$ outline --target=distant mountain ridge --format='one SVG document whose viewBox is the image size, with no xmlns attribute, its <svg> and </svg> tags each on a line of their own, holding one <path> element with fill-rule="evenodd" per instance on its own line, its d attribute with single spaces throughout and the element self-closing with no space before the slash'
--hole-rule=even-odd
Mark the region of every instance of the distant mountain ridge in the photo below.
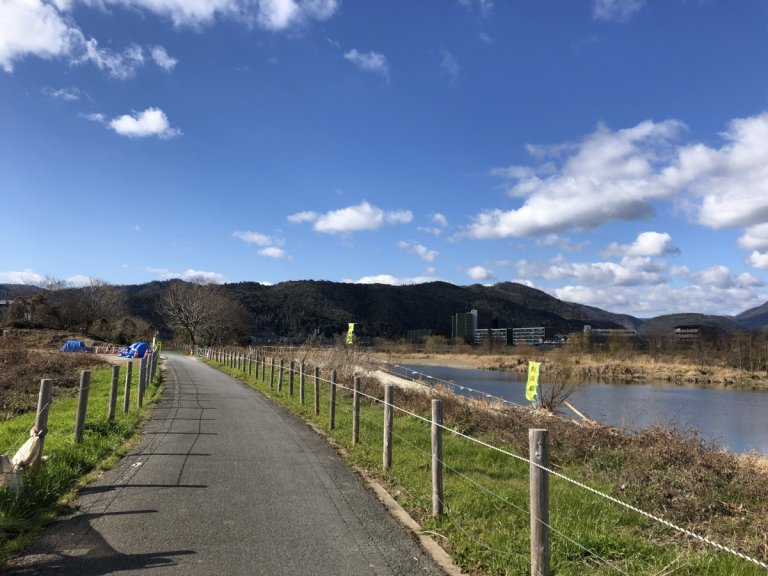
<svg viewBox="0 0 768 576">
<path fill-rule="evenodd" d="M 300 280 L 268 285 L 252 282 L 222 284 L 224 292 L 243 303 L 252 314 L 252 334 L 298 336 L 316 334 L 333 335 L 345 330 L 348 322 L 361 323 L 373 336 L 402 337 L 410 329 L 430 329 L 435 334 L 450 335 L 452 315 L 478 309 L 478 328 L 508 328 L 549 325 L 562 332 L 581 331 L 586 323 L 598 328 L 624 328 L 638 330 L 639 334 L 668 333 L 678 324 L 715 324 L 727 332 L 762 329 L 768 326 L 768 303 L 744 312 L 735 317 L 706 315 L 694 313 L 666 315 L 643 320 L 630 315 L 613 313 L 596 307 L 560 300 L 541 290 L 513 282 L 503 282 L 488 286 L 478 284 L 461 286 L 439 281 L 414 285 L 359 284 L 312 280 Z M 158 301 L 171 281 L 154 281 L 145 284 L 116 286 L 125 295 L 129 314 L 146 320 L 156 327 L 165 324 L 158 312 Z M 16 284 L 0 284 L 0 300 L 31 296 L 46 289 Z"/>
</svg>

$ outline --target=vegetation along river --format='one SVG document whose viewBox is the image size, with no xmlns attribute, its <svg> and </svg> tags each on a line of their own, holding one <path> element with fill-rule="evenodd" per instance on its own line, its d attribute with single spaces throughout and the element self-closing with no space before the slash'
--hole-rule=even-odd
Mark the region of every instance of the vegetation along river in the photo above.
<svg viewBox="0 0 768 576">
<path fill-rule="evenodd" d="M 768 392 L 723 390 L 664 385 L 641 384 L 619 385 L 586 383 L 567 400 L 580 411 L 603 424 L 638 431 L 657 424 L 689 432 L 698 430 L 704 439 L 717 442 L 724 447 L 738 453 L 755 451 L 768 457 Z M 429 382 L 428 375 L 436 379 L 452 382 L 457 393 L 474 397 L 490 395 L 521 405 L 529 404 L 525 398 L 525 384 L 519 373 L 431 366 L 401 365 L 394 370 L 399 374 Z M 570 416 L 570 411 L 563 407 L 563 413 Z"/>
</svg>

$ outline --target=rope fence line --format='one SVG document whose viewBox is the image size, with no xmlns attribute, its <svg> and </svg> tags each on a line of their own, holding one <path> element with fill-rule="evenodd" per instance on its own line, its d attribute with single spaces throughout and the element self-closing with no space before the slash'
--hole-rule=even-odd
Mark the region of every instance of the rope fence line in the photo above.
<svg viewBox="0 0 768 576">
<path fill-rule="evenodd" d="M 441 429 L 471 442 L 536 467 L 543 471 L 572 485 L 651 520 L 701 543 L 768 570 L 768 564 L 692 531 L 601 491 L 575 479 L 569 477 L 548 467 L 542 466 L 528 458 L 501 448 L 442 424 L 436 424 Z M 554 532 L 576 546 L 603 562 L 611 568 L 625 574 L 621 569 L 613 565 L 608 561 L 564 534 L 551 525 L 545 524 Z M 496 498 L 514 507 L 516 506 L 498 494 L 496 494 L 442 462 L 448 469 L 481 488 Z M 391 403 L 392 408 L 405 415 L 432 425 L 432 420 Z M 320 378 L 320 383 L 333 384 L 339 389 L 353 393 L 352 388 L 341 383 Z M 356 392 L 361 396 L 379 404 L 387 404 L 384 400 L 360 391 Z M 416 449 L 420 449 L 396 434 L 398 439 L 412 445 Z M 388 372 L 392 375 L 402 378 L 400 374 Z M 509 401 L 504 402 L 520 406 Z M 436 378 L 432 380 L 442 380 Z"/>
</svg>

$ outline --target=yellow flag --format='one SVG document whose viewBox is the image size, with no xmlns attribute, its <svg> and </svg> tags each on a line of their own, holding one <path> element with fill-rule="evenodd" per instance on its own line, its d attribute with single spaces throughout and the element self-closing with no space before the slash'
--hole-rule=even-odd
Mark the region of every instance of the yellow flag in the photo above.
<svg viewBox="0 0 768 576">
<path fill-rule="evenodd" d="M 532 402 L 535 400 L 536 395 L 539 382 L 540 362 L 529 361 L 528 366 L 528 376 L 526 390 L 526 399 Z"/>
<path fill-rule="evenodd" d="M 346 345 L 350 345 L 354 344 L 354 330 L 355 324 L 353 323 L 348 323 L 348 332 L 346 338 Z"/>
</svg>

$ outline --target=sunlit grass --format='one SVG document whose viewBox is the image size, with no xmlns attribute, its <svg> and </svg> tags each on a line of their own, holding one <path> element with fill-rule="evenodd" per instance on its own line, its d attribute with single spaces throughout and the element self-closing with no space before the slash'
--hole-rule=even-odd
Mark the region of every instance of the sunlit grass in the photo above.
<svg viewBox="0 0 768 576">
<path fill-rule="evenodd" d="M 18 494 L 8 489 L 0 489 L 0 562 L 5 563 L 10 556 L 26 545 L 42 524 L 55 515 L 57 505 L 72 496 L 77 486 L 84 481 L 89 473 L 110 467 L 127 448 L 128 442 L 143 419 L 144 411 L 135 406 L 136 391 L 138 376 L 134 373 L 132 389 L 133 404 L 127 413 L 122 412 L 123 371 L 118 389 L 119 395 L 115 419 L 108 421 L 108 404 L 112 370 L 107 369 L 93 372 L 91 378 L 86 419 L 82 443 L 76 444 L 74 438 L 77 403 L 77 390 L 55 390 L 49 413 L 48 432 L 45 437 L 44 454 L 47 458 L 38 468 L 23 473 L 23 488 Z M 12 457 L 15 452 L 28 437 L 35 420 L 35 413 L 30 413 L 7 420 L 0 424 L 0 448 Z M 144 397 L 145 406 L 154 402 L 160 394 L 159 370 L 155 381 L 149 385 Z"/>
<path fill-rule="evenodd" d="M 330 384 L 326 373 L 320 385 L 320 415 L 313 414 L 313 375 L 306 376 L 306 402 L 300 405 L 297 376 L 293 396 L 289 396 L 287 370 L 279 393 L 276 367 L 274 384 L 270 389 L 268 365 L 265 379 L 244 376 L 243 372 L 212 362 L 215 366 L 240 378 L 313 424 L 345 450 L 347 458 L 383 483 L 413 518 L 445 548 L 465 571 L 475 574 L 530 574 L 530 542 L 527 453 L 517 459 L 447 432 L 443 434 L 444 486 L 446 513 L 441 519 L 432 518 L 430 424 L 395 410 L 393 438 L 393 466 L 389 472 L 382 471 L 383 412 L 381 403 L 366 399 L 361 402 L 360 444 L 352 446 L 352 395 L 340 387 L 337 391 L 336 419 L 333 431 L 329 425 Z M 560 576 L 626 574 L 657 575 L 670 574 L 689 576 L 704 574 L 722 576 L 765 575 L 765 570 L 751 563 L 700 545 L 656 523 L 559 478 L 551 477 L 550 482 L 550 526 L 552 573 Z M 591 484 L 595 489 L 608 491 L 610 487 Z M 584 466 L 571 472 L 575 475 L 585 472 Z M 566 476 L 569 469 L 560 469 Z"/>
</svg>

